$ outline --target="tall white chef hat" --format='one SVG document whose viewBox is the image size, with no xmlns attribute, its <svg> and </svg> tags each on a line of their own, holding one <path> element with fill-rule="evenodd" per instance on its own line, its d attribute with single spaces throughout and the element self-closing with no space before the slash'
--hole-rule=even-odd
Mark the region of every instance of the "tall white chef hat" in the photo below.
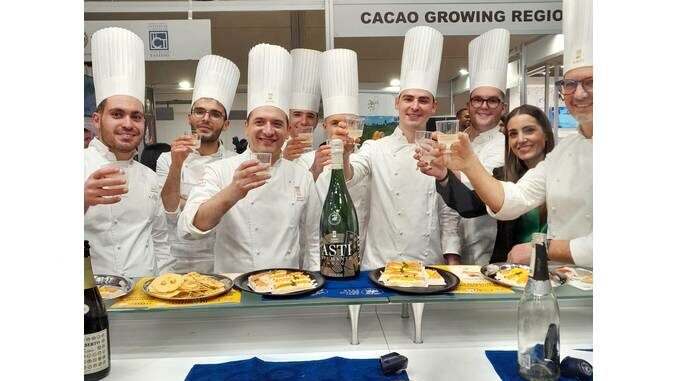
<svg viewBox="0 0 678 381">
<path fill-rule="evenodd" d="M 593 66 L 593 19 L 592 0 L 563 0 L 563 19 L 564 49 L 564 73 L 580 67 Z"/>
<path fill-rule="evenodd" d="M 290 108 L 293 109 L 312 111 L 317 113 L 319 110 L 321 94 L 320 87 L 320 74 L 319 70 L 320 52 L 315 50 L 305 49 L 295 49 L 290 52 L 292 57 L 292 84 Z"/>
<path fill-rule="evenodd" d="M 192 105 L 200 98 L 211 98 L 217 100 L 225 109 L 227 116 L 231 109 L 240 76 L 240 72 L 238 68 L 234 63 L 227 59 L 216 55 L 206 55 L 201 58 L 197 67 L 192 98 Z"/>
<path fill-rule="evenodd" d="M 496 28 L 484 33 L 472 40 L 469 45 L 469 58 L 470 92 L 473 92 L 476 88 L 486 86 L 496 88 L 505 93 L 506 89 L 509 52 L 510 42 L 510 34 L 508 30 L 500 28 Z"/>
<path fill-rule="evenodd" d="M 289 117 L 289 104 L 291 88 L 291 78 L 292 60 L 290 55 L 287 50 L 279 46 L 266 44 L 261 43 L 255 46 L 250 50 L 248 58 L 248 89 L 247 98 L 248 100 L 247 111 L 248 116 L 255 108 L 263 106 L 273 106 L 279 108 Z"/>
<path fill-rule="evenodd" d="M 145 77 L 144 46 L 142 40 L 134 33 L 122 28 L 110 27 L 99 30 L 92 35 L 91 41 L 92 47 L 91 51 L 96 103 L 98 105 L 108 97 L 116 95 L 123 95 L 132 96 L 145 105 Z"/>
<path fill-rule="evenodd" d="M 320 82 L 323 101 L 324 115 L 327 116 L 338 114 L 348 114 L 359 115 L 359 89 L 357 56 L 356 52 L 346 49 L 332 49 L 322 53 L 320 57 Z"/>
<path fill-rule="evenodd" d="M 419 26 L 409 29 L 405 35 L 401 65 L 400 82 L 401 91 L 408 89 L 421 89 L 429 91 L 434 97 L 436 96 L 443 44 L 443 35 L 435 29 L 427 26 Z"/>
</svg>

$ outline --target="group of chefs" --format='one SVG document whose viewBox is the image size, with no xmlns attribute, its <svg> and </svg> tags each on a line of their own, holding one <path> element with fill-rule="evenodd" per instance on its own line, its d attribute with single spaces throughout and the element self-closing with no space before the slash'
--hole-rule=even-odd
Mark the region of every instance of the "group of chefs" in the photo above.
<svg viewBox="0 0 678 381">
<path fill-rule="evenodd" d="M 446 168 L 486 203 L 487 215 L 465 219 L 443 201 L 440 193 L 450 179 L 434 177 L 419 160 L 421 151 L 416 151 L 415 132 L 425 130 L 428 119 L 436 114 L 436 97 L 443 45 L 443 34 L 428 26 L 413 27 L 405 35 L 401 66 L 400 91 L 395 100 L 400 124 L 389 137 L 361 142 L 359 150 L 346 129 L 348 119 L 359 117 L 357 53 L 347 49 L 333 49 L 323 52 L 306 49 L 288 51 L 279 46 L 260 43 L 251 49 L 248 56 L 246 137 L 249 147 L 240 155 L 224 147 L 218 137 L 229 125 L 229 117 L 240 75 L 237 65 L 222 56 L 208 55 L 200 59 L 196 71 L 191 109 L 186 119 L 192 131 L 202 138 L 198 149 L 191 135 L 176 137 L 169 151 L 158 158 L 157 173 L 133 159 L 144 134 L 145 74 L 143 41 L 132 32 L 119 28 L 105 28 L 92 35 L 92 63 L 97 108 L 91 119 L 97 133 L 85 151 L 84 215 L 85 237 L 90 242 L 93 272 L 136 277 L 172 272 L 200 271 L 204 273 L 243 272 L 276 267 L 319 268 L 319 224 L 322 206 L 328 190 L 330 153 L 326 145 L 313 150 L 296 133 L 298 127 L 318 125 L 321 100 L 323 107 L 322 127 L 327 138 L 344 140 L 344 176 L 359 217 L 359 232 L 363 271 L 381 267 L 388 261 L 418 261 L 428 264 L 487 264 L 495 244 L 497 220 L 513 219 L 540 205 L 546 204 L 550 259 L 592 267 L 592 147 L 593 120 L 592 1 L 563 0 L 564 76 L 559 86 L 575 90 L 561 93 L 570 112 L 579 122 L 578 133 L 561 140 L 540 164 L 528 171 L 516 184 L 492 178 L 492 170 L 505 164 L 505 136 L 499 129 L 500 118 L 507 112 L 506 81 L 510 35 L 506 29 L 492 29 L 469 43 L 470 98 L 481 100 L 467 103 L 473 135 L 462 133 L 450 152 L 435 149 L 433 164 Z M 258 159 L 257 153 L 270 153 L 270 163 Z"/>
</svg>

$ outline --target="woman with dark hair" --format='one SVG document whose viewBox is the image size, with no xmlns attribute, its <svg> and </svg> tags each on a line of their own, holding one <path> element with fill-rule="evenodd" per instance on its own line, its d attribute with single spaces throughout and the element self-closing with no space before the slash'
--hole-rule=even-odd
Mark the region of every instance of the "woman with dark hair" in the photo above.
<svg viewBox="0 0 678 381">
<path fill-rule="evenodd" d="M 514 109 L 506 116 L 505 151 L 505 166 L 494 169 L 493 176 L 500 181 L 516 182 L 530 169 L 536 167 L 554 147 L 554 137 L 549 120 L 540 108 L 529 105 L 523 105 Z M 535 208 L 514 220 L 497 222 L 497 233 L 495 244 L 490 263 L 506 261 L 509 252 L 522 250 L 527 251 L 531 250 L 529 243 L 533 232 L 546 232 L 546 212 L 545 205 Z M 453 209 L 457 210 L 462 217 L 471 218 L 487 214 L 486 206 L 474 191 L 470 190 L 448 169 L 448 173 L 445 179 L 437 182 L 437 190 L 441 195 L 446 204 Z"/>
</svg>

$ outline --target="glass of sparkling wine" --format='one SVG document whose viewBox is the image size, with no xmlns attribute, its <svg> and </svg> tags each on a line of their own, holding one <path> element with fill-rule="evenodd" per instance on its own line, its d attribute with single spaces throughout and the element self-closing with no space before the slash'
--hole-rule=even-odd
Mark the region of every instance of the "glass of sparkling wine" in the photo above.
<svg viewBox="0 0 678 381">
<path fill-rule="evenodd" d="M 313 135 L 313 126 L 298 126 L 296 129 L 297 135 L 297 139 L 304 143 L 309 145 L 304 149 L 304 153 L 312 150 Z"/>
<path fill-rule="evenodd" d="M 458 132 L 459 120 L 443 120 L 441 121 L 436 121 L 437 139 L 439 143 L 444 145 L 446 154 L 450 152 L 451 144 L 458 141 Z"/>
<path fill-rule="evenodd" d="M 190 131 L 192 130 L 188 130 L 184 132 L 184 135 L 192 137 L 192 142 L 190 146 L 191 147 L 193 151 L 197 151 L 200 148 L 201 144 L 201 135 L 196 132 Z"/>
<path fill-rule="evenodd" d="M 252 152 L 250 155 L 250 159 L 252 159 L 256 160 L 260 163 L 265 164 L 269 164 L 269 166 L 265 171 L 261 172 L 257 172 L 257 176 L 263 176 L 267 174 L 270 175 L 271 173 L 271 166 L 272 154 L 270 153 L 258 153 Z"/>
<path fill-rule="evenodd" d="M 350 118 L 346 120 L 346 123 L 349 137 L 354 140 L 362 137 L 363 133 L 364 123 L 364 119 L 357 117 L 359 118 Z"/>
<path fill-rule="evenodd" d="M 432 138 L 433 132 L 429 131 L 415 131 L 415 142 L 422 151 L 422 155 L 421 160 L 430 165 L 430 162 L 436 157 L 432 155 L 432 152 L 435 147 L 436 142 Z"/>
<path fill-rule="evenodd" d="M 125 184 L 121 185 L 107 186 L 102 188 L 107 189 L 121 189 L 128 188 L 129 193 L 129 184 L 128 171 L 131 166 L 128 161 L 116 161 L 109 163 L 105 164 L 101 167 L 113 167 L 118 168 L 121 172 L 106 175 L 106 178 L 120 178 L 125 180 Z M 127 193 L 119 195 L 119 197 L 123 198 L 127 197 Z M 115 196 L 104 196 L 107 198 L 113 197 Z"/>
</svg>

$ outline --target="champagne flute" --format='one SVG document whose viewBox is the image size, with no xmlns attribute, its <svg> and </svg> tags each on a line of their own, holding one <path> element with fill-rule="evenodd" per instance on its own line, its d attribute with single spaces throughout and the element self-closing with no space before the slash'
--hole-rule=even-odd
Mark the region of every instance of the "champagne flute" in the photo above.
<svg viewBox="0 0 678 381">
<path fill-rule="evenodd" d="M 438 142 L 444 145 L 446 153 L 450 153 L 451 144 L 459 140 L 458 135 L 459 120 L 443 120 L 441 121 L 436 121 L 436 125 L 437 137 Z"/>
</svg>

